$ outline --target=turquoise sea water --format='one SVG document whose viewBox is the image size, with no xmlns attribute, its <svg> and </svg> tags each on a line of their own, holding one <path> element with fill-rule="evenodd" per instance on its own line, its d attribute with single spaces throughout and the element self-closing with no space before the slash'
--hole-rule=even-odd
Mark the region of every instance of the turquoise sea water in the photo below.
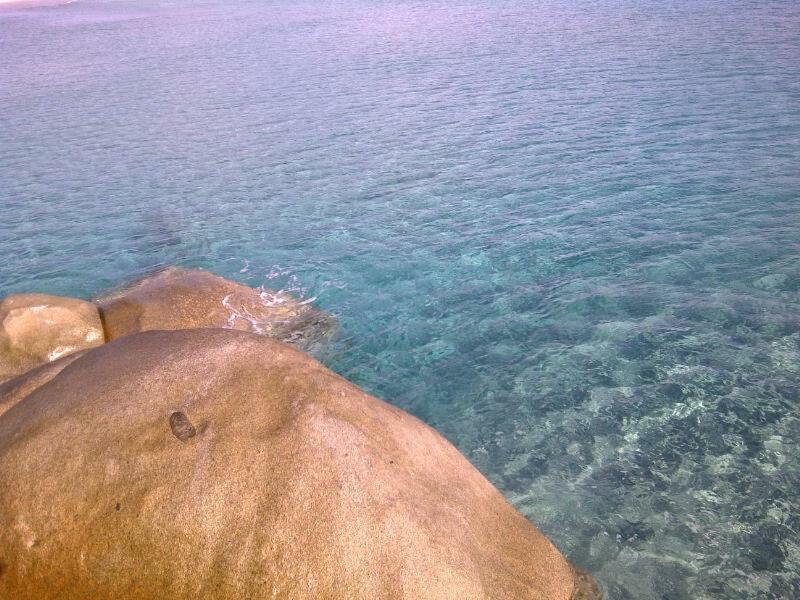
<svg viewBox="0 0 800 600">
<path fill-rule="evenodd" d="M 800 4 L 792 1 L 500 0 L 167 1 L 77 2 L 61 6 L 0 11 L 0 294 L 34 290 L 87 297 L 160 265 L 200 266 L 253 285 L 290 289 L 338 316 L 344 334 L 327 361 L 337 372 L 436 426 L 576 563 L 595 573 L 610 599 L 800 598 Z"/>
</svg>

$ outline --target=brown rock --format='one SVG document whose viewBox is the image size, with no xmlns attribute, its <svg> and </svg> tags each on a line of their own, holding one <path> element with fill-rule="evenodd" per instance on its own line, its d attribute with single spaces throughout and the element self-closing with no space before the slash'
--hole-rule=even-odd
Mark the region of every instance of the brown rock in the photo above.
<svg viewBox="0 0 800 600">
<path fill-rule="evenodd" d="M 0 598 L 199 598 L 382 599 L 525 598 L 553 600 L 597 597 L 590 579 L 576 572 L 553 545 L 439 434 L 410 415 L 368 395 L 296 349 L 258 335 L 216 329 L 136 334 L 85 353 L 0 416 Z"/>
<path fill-rule="evenodd" d="M 322 345 L 336 332 L 336 321 L 329 315 L 283 292 L 276 293 L 254 289 L 204 271 L 171 267 L 141 279 L 117 292 L 97 299 L 108 341 L 142 331 L 202 328 L 227 328 L 267 335 L 298 346 L 305 350 L 313 350 Z"/>
<path fill-rule="evenodd" d="M 39 294 L 19 294 L 6 297 L 0 304 L 0 383 L 36 367 L 82 349 L 90 348 L 104 343 L 103 329 L 97 307 L 91 303 L 78 299 Z"/>
<path fill-rule="evenodd" d="M 0 416 L 41 386 L 48 382 L 54 377 L 65 367 L 88 350 L 82 350 L 68 355 L 30 370 L 21 375 L 0 384 Z"/>
</svg>

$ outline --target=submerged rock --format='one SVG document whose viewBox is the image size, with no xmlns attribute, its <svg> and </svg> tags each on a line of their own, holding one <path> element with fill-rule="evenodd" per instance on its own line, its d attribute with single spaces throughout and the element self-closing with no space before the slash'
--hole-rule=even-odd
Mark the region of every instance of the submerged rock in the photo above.
<svg viewBox="0 0 800 600">
<path fill-rule="evenodd" d="M 97 299 L 108 341 L 134 333 L 152 330 L 169 330 L 203 328 L 227 328 L 267 335 L 295 345 L 311 352 L 334 336 L 337 326 L 333 317 L 283 292 L 276 293 L 254 289 L 204 271 L 171 267 L 141 279 L 118 291 Z"/>
<path fill-rule="evenodd" d="M 91 303 L 78 299 L 40 294 L 19 294 L 6 297 L 0 304 L 0 383 L 45 363 L 80 350 L 97 346 L 104 343 L 103 329 L 97 307 Z"/>
<path fill-rule="evenodd" d="M 27 598 L 397 598 L 430 599 L 528 598 L 553 600 L 598 597 L 590 577 L 573 569 L 555 547 L 529 522 L 443 437 L 410 415 L 368 395 L 301 352 L 268 338 L 236 331 L 201 329 L 132 335 L 90 351 L 48 375 L 39 371 L 35 384 L 0 419 L 0 597 Z"/>
</svg>

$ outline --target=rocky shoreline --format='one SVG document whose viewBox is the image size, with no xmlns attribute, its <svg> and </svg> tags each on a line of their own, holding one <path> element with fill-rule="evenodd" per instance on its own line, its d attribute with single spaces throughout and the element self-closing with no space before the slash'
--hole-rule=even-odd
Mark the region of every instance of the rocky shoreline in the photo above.
<svg viewBox="0 0 800 600">
<path fill-rule="evenodd" d="M 170 267 L 152 273 L 123 286 L 105 293 L 91 301 L 36 293 L 9 296 L 0 303 L 0 383 L 40 365 L 77 351 L 88 349 L 133 333 L 154 330 L 172 330 L 202 328 L 225 328 L 265 335 L 293 345 L 307 352 L 320 353 L 335 337 L 339 326 L 333 317 L 313 307 L 310 302 L 297 299 L 284 292 L 252 288 L 223 278 L 206 271 Z"/>
<path fill-rule="evenodd" d="M 364 393 L 300 350 L 331 340 L 337 325 L 331 316 L 288 296 L 255 290 L 201 271 L 167 269 L 92 302 L 31 295 L 11 297 L 0 304 L 4 366 L 27 370 L 0 385 L 0 550 L 0 598 L 190 598 L 494 598 L 589 599 L 601 597 L 591 577 L 576 569 L 445 438 L 411 415 Z"/>
</svg>

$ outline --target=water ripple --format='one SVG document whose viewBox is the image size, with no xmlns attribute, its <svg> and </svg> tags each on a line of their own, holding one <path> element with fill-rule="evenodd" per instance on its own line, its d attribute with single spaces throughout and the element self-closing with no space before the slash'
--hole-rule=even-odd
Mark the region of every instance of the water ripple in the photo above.
<svg viewBox="0 0 800 600">
<path fill-rule="evenodd" d="M 87 296 L 164 264 L 205 267 L 238 280 L 311 298 L 341 319 L 344 333 L 330 366 L 439 428 L 577 563 L 595 572 L 611 599 L 800 598 L 800 414 L 800 9 L 792 1 L 693 2 L 520 0 L 272 2 L 84 1 L 56 7 L 0 10 L 0 253 L 0 292 L 39 291 Z"/>
</svg>

